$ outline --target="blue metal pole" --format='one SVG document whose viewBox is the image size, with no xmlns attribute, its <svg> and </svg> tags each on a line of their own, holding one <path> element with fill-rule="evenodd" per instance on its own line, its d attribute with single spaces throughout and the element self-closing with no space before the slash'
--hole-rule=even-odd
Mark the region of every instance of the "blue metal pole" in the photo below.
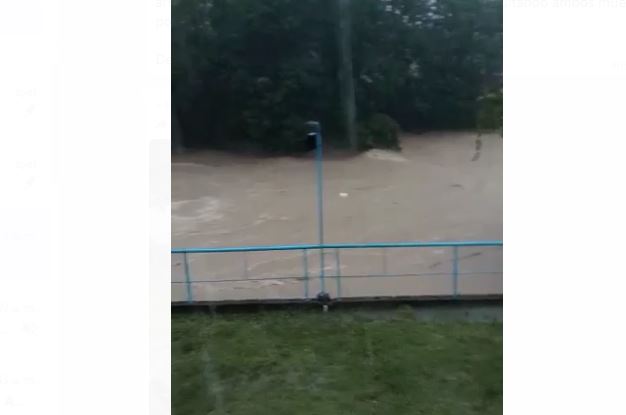
<svg viewBox="0 0 626 415">
<path fill-rule="evenodd" d="M 185 280 L 187 295 L 187 303 L 191 303 L 193 302 L 192 295 L 190 278 L 190 274 L 188 261 L 188 257 L 187 253 L 183 253 L 184 261 L 184 266 Z"/>
<path fill-rule="evenodd" d="M 309 297 L 309 282 L 308 267 L 308 263 L 307 250 L 303 248 L 302 252 L 303 256 L 304 284 L 304 295 L 307 300 Z"/>
<path fill-rule="evenodd" d="M 336 273 L 336 281 L 337 293 L 336 295 L 337 299 L 341 299 L 341 271 L 340 258 L 339 249 L 335 247 L 335 251 Z"/>
<path fill-rule="evenodd" d="M 318 212 L 318 226 L 319 244 L 324 245 L 324 230 L 323 207 L 323 184 L 322 161 L 323 154 L 322 151 L 322 137 L 319 129 L 319 125 L 318 123 L 316 135 L 316 156 L 317 178 L 317 200 L 318 204 L 317 208 Z M 324 250 L 323 247 L 320 251 L 320 284 L 321 292 L 325 294 L 325 271 Z"/>
<path fill-rule="evenodd" d="M 320 123 L 316 121 L 309 121 L 306 123 L 307 129 L 307 135 L 308 139 L 315 138 L 316 162 L 317 196 L 318 231 L 320 251 L 320 294 L 326 294 L 325 289 L 325 268 L 324 243 L 324 230 L 323 207 L 323 173 L 322 164 L 323 156 L 322 139 Z"/>
<path fill-rule="evenodd" d="M 416 241 L 394 242 L 351 243 L 334 243 L 321 245 L 315 244 L 283 245 L 250 246 L 228 247 L 193 247 L 171 248 L 171 254 L 185 254 L 239 252 L 283 251 L 300 250 L 305 249 L 309 250 L 330 249 L 338 248 L 341 249 L 362 249 L 385 248 L 419 248 L 472 247 L 499 247 L 503 246 L 503 241 L 499 240 L 479 240 L 475 241 L 436 241 L 424 242 Z"/>
<path fill-rule="evenodd" d="M 382 255 L 383 271 L 383 275 L 386 276 L 387 274 L 387 259 L 386 248 L 382 248 Z"/>
<path fill-rule="evenodd" d="M 459 250 L 458 246 L 454 246 L 453 249 L 453 293 L 455 297 L 458 296 L 458 279 L 459 275 L 458 260 L 459 260 L 458 251 Z"/>
</svg>

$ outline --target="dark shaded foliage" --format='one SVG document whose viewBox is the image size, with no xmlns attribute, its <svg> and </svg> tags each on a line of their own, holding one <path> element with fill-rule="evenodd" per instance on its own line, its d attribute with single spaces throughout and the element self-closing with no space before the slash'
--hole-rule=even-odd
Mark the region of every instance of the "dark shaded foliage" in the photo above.
<svg viewBox="0 0 626 415">
<path fill-rule="evenodd" d="M 186 147 L 236 148 L 246 146 L 272 151 L 298 151 L 302 147 L 303 123 L 310 119 L 320 120 L 327 140 L 345 141 L 342 131 L 339 96 L 336 0 L 172 0 L 172 105 L 178 133 Z M 405 130 L 475 127 L 480 104 L 478 99 L 486 88 L 498 88 L 502 65 L 502 6 L 500 1 L 476 0 L 352 0 L 352 44 L 357 113 L 361 146 L 384 145 L 387 139 L 370 138 L 379 133 L 367 130 L 375 114 L 387 114 Z"/>
<path fill-rule="evenodd" d="M 400 127 L 396 121 L 388 115 L 382 114 L 375 114 L 359 125 L 359 137 L 362 149 L 381 148 L 386 148 L 395 150 L 399 150 L 399 139 Z"/>
<path fill-rule="evenodd" d="M 502 88 L 493 90 L 489 90 L 478 98 L 479 106 L 477 122 L 477 126 L 479 130 L 494 130 L 502 127 L 503 123 L 503 119 L 502 115 L 503 111 L 503 93 Z"/>
</svg>

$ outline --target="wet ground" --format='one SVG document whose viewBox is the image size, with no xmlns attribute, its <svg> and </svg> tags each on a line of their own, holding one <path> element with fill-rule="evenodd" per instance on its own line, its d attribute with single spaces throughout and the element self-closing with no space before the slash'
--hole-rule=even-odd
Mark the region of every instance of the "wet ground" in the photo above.
<svg viewBox="0 0 626 415">
<path fill-rule="evenodd" d="M 401 153 L 375 150 L 357 155 L 328 154 L 324 164 L 325 225 L 326 243 L 369 242 L 479 240 L 502 239 L 502 138 L 498 135 L 477 135 L 473 133 L 434 133 L 403 136 Z M 221 247 L 228 246 L 317 243 L 317 226 L 314 160 L 312 156 L 275 158 L 243 156 L 217 152 L 200 152 L 172 157 L 172 247 Z M 326 281 L 324 289 L 334 296 L 448 295 L 452 293 L 452 253 L 450 248 L 403 248 L 399 249 L 341 250 L 338 262 L 335 252 L 327 252 L 325 258 Z M 311 252 L 307 255 L 309 282 L 303 279 L 303 260 L 301 251 L 205 254 L 189 255 L 194 300 L 296 298 L 316 294 L 321 290 L 319 253 Z M 459 294 L 498 294 L 502 292 L 502 248 L 475 247 L 459 249 Z M 182 256 L 172 255 L 172 281 L 184 281 Z M 184 284 L 173 284 L 172 301 L 184 300 L 186 294 Z M 332 277 L 340 273 L 341 280 Z"/>
</svg>

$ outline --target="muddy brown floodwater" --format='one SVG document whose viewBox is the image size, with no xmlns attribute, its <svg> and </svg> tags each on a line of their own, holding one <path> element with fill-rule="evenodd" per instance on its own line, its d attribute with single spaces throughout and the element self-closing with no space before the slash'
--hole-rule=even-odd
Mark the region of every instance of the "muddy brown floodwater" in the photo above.
<svg viewBox="0 0 626 415">
<path fill-rule="evenodd" d="M 502 240 L 502 139 L 498 134 L 477 136 L 473 133 L 433 133 L 403 136 L 401 152 L 374 150 L 353 156 L 330 154 L 324 161 L 325 237 L 327 243 L 472 240 Z M 220 247 L 254 245 L 317 243 L 317 226 L 314 160 L 312 156 L 267 158 L 235 155 L 211 151 L 172 156 L 172 247 Z M 341 297 L 447 295 L 452 293 L 452 248 L 403 248 L 391 249 L 341 250 L 339 265 L 332 250 L 325 255 L 326 290 L 334 298 L 340 292 Z M 290 298 L 305 296 L 302 253 L 298 251 L 194 254 L 189 259 L 193 299 L 199 301 Z M 502 294 L 502 247 L 468 247 L 459 249 L 459 294 Z M 308 253 L 308 295 L 315 296 L 320 290 L 319 252 Z M 182 255 L 172 255 L 172 282 L 185 281 Z M 172 284 L 172 301 L 184 301 L 186 293 L 184 284 Z M 337 281 L 338 270 L 343 277 Z"/>
</svg>

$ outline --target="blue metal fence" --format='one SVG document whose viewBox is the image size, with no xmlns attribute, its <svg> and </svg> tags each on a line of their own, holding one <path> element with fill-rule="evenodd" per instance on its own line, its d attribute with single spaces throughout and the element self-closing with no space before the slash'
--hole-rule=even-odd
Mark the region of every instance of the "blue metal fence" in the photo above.
<svg viewBox="0 0 626 415">
<path fill-rule="evenodd" d="M 251 246 L 212 248 L 175 248 L 171 250 L 171 254 L 179 254 L 183 256 L 184 281 L 173 281 L 172 284 L 184 284 L 186 289 L 186 302 L 190 304 L 195 302 L 191 285 L 201 283 L 210 283 L 294 279 L 302 280 L 303 286 L 303 299 L 311 299 L 310 283 L 314 278 L 318 279 L 322 295 L 326 290 L 326 279 L 335 280 L 335 286 L 336 295 L 334 299 L 338 300 L 342 299 L 341 286 L 342 279 L 349 278 L 384 277 L 408 277 L 426 275 L 434 276 L 439 275 L 452 277 L 452 284 L 451 293 L 456 297 L 459 293 L 459 276 L 470 274 L 501 274 L 502 270 L 482 270 L 478 272 L 461 272 L 459 268 L 459 249 L 466 247 L 502 247 L 503 242 L 499 240 L 485 240 L 481 241 L 453 241 L 411 242 L 352 243 Z M 452 248 L 452 267 L 451 272 L 410 273 L 392 274 L 387 272 L 387 249 L 396 249 L 399 248 Z M 270 252 L 272 251 L 300 251 L 302 256 L 302 274 L 297 277 L 256 277 L 248 275 L 248 270 L 246 252 Z M 219 254 L 222 253 L 243 253 L 243 258 L 245 271 L 242 278 L 222 280 L 218 279 L 196 280 L 192 278 L 189 262 L 189 255 L 206 254 Z M 341 275 L 341 250 L 359 250 L 377 248 L 382 250 L 382 273 L 353 275 Z M 309 266 L 309 251 L 330 252 L 334 254 L 336 275 L 325 275 L 323 267 L 320 268 L 319 276 L 311 277 Z"/>
</svg>

